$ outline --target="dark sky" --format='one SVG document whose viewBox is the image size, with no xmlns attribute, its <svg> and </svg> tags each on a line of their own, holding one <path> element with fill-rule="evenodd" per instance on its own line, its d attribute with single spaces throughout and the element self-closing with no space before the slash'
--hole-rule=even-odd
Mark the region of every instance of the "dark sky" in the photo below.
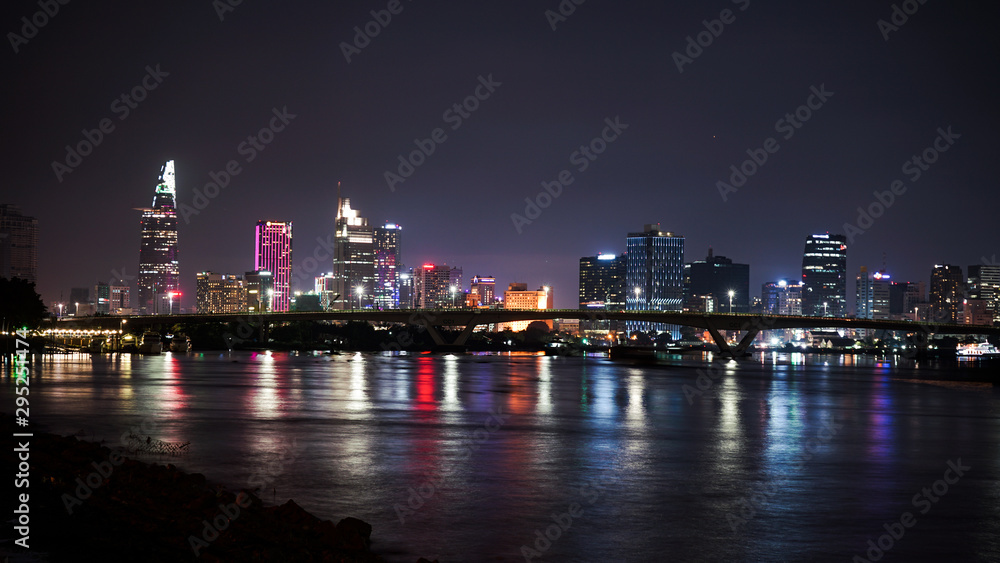
<svg viewBox="0 0 1000 563">
<path fill-rule="evenodd" d="M 623 251 L 626 233 L 655 222 L 686 237 L 687 261 L 703 259 L 709 249 L 750 265 L 753 293 L 767 280 L 799 277 L 804 240 L 810 232 L 840 232 L 898 178 L 907 189 L 849 248 L 850 304 L 853 309 L 853 276 L 861 265 L 886 266 L 898 279 L 927 280 L 934 263 L 975 264 L 1000 252 L 997 194 L 998 67 L 995 5 L 928 0 L 885 40 L 876 21 L 892 17 L 893 1 L 813 2 L 619 2 L 587 0 L 553 30 L 544 11 L 559 9 L 559 2 L 403 2 L 391 21 L 348 63 L 340 47 L 389 2 L 271 3 L 246 0 L 220 18 L 210 1 L 189 2 L 68 3 L 15 52 L 8 34 L 5 49 L 3 200 L 39 219 L 39 290 L 47 302 L 120 272 L 135 276 L 139 249 L 139 213 L 132 208 L 148 206 L 162 161 L 176 159 L 179 203 L 192 204 L 193 192 L 234 159 L 242 170 L 206 207 L 178 228 L 185 305 L 193 303 L 195 273 L 204 270 L 239 273 L 252 268 L 252 228 L 258 219 L 293 220 L 296 268 L 332 230 L 337 184 L 371 222 L 394 221 L 404 226 L 403 259 L 410 267 L 428 261 L 462 266 L 466 275 L 496 275 L 499 288 L 513 281 L 554 286 L 557 307 L 575 307 L 580 256 Z M 390 190 L 383 175 L 438 127 L 448 136 L 405 182 Z M 716 186 L 771 136 L 780 147 L 740 189 L 723 200 Z M 60 182 L 51 165 L 107 117 L 115 129 Z M 575 180 L 519 234 L 511 218 L 565 169 Z M 728 8 L 735 19 L 680 72 L 671 56 Z M 629 127 L 582 173 L 570 155 L 602 133 L 606 119 L 617 117 Z M 296 115 L 250 163 L 238 146 L 270 122 L 273 107 Z M 939 127 L 961 135 L 915 182 L 902 165 L 934 144 Z M 454 131 L 444 112 L 476 91 L 480 77 L 490 77 L 501 84 Z M 804 104 L 821 84 L 832 94 L 788 140 L 777 121 Z M 127 115 L 113 101 L 142 83 L 148 65 L 169 74 Z M 4 2 L 1 21 L 4 32 L 20 33 L 23 18 L 40 10 L 36 1 Z M 310 275 L 332 269 L 328 259 Z"/>
</svg>

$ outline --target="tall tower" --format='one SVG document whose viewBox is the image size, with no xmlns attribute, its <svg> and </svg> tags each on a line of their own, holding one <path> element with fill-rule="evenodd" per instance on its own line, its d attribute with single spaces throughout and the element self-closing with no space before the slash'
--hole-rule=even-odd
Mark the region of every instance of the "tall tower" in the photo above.
<svg viewBox="0 0 1000 563">
<path fill-rule="evenodd" d="M 383 227 L 374 228 L 374 273 L 375 277 L 374 290 L 374 298 L 377 307 L 385 309 L 399 308 L 399 290 L 400 246 L 401 226 L 394 224 L 388 223 Z"/>
<path fill-rule="evenodd" d="M 682 311 L 683 296 L 684 248 L 685 240 L 683 236 L 661 231 L 659 224 L 646 224 L 643 232 L 628 233 L 626 244 L 626 275 L 624 291 L 626 310 L 673 311 Z M 675 339 L 680 339 L 679 327 L 657 323 L 627 321 L 626 325 L 629 332 L 636 331 L 670 331 Z"/>
<path fill-rule="evenodd" d="M 141 223 L 141 238 L 138 280 L 138 306 L 142 314 L 160 314 L 169 313 L 180 309 L 177 220 L 175 205 L 176 194 L 174 160 L 169 160 L 162 166 L 156 187 L 151 208 L 137 208 L 142 212 Z"/>
<path fill-rule="evenodd" d="M 290 307 L 290 300 L 291 296 L 290 287 L 292 263 L 292 222 L 258 221 L 255 228 L 254 270 L 258 272 L 263 271 L 272 273 L 273 285 L 268 292 L 271 296 L 262 296 L 270 305 L 269 311 L 288 311 Z"/>
<path fill-rule="evenodd" d="M 37 219 L 21 215 L 20 209 L 14 205 L 0 204 L 0 277 L 11 279 L 18 278 L 28 281 L 33 284 L 37 282 L 37 232 L 38 224 Z"/>
<path fill-rule="evenodd" d="M 935 265 L 931 273 L 930 300 L 934 316 L 932 320 L 936 322 L 955 323 L 959 321 L 959 316 L 964 298 L 964 280 L 961 267 L 952 265 Z"/>
<path fill-rule="evenodd" d="M 376 282 L 374 261 L 375 253 L 374 232 L 367 219 L 360 217 L 359 212 L 351 208 L 349 198 L 338 198 L 338 207 L 335 225 L 333 268 L 335 298 L 331 304 L 332 309 L 345 309 L 372 305 Z"/>
<path fill-rule="evenodd" d="M 845 235 L 812 234 L 806 239 L 802 265 L 802 308 L 804 316 L 819 316 L 844 317 L 846 313 L 847 246 Z"/>
</svg>

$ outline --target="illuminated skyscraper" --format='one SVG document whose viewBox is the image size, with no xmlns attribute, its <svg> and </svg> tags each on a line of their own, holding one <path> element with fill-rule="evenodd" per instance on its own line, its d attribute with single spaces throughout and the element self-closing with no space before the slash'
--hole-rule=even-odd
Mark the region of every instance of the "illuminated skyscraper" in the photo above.
<svg viewBox="0 0 1000 563">
<path fill-rule="evenodd" d="M 590 257 L 581 257 L 579 263 L 579 310 L 622 310 L 625 305 L 624 291 L 626 275 L 626 257 L 603 253 Z"/>
<path fill-rule="evenodd" d="M 668 311 L 682 311 L 683 294 L 684 252 L 685 237 L 669 232 L 661 232 L 659 224 L 646 224 L 643 232 L 628 233 L 626 244 L 626 278 L 624 291 L 627 310 Z M 680 339 L 680 328 L 674 325 L 633 321 L 626 321 L 627 331 L 670 331 L 674 339 Z"/>
<path fill-rule="evenodd" d="M 947 323 L 955 323 L 960 321 L 961 306 L 964 299 L 965 282 L 961 267 L 952 265 L 935 265 L 931 273 L 930 288 L 930 301 L 932 309 L 932 321 Z"/>
<path fill-rule="evenodd" d="M 775 282 L 769 282 L 762 285 L 762 310 L 765 314 L 786 315 L 793 315 L 798 316 L 802 315 L 802 283 L 789 284 L 785 279 Z"/>
<path fill-rule="evenodd" d="M 141 314 L 158 314 L 172 312 L 166 309 L 171 308 L 175 311 L 180 308 L 177 217 L 175 206 L 176 194 L 174 160 L 169 160 L 162 166 L 151 208 L 138 208 L 142 212 L 141 223 L 141 239 L 138 280 L 138 307 Z"/>
<path fill-rule="evenodd" d="M 248 294 L 243 277 L 239 275 L 221 274 L 210 272 L 197 273 L 196 293 L 197 312 L 202 314 L 209 313 L 236 313 L 248 311 L 247 301 Z"/>
<path fill-rule="evenodd" d="M 11 279 L 16 277 L 30 282 L 34 284 L 37 280 L 37 232 L 38 224 L 35 218 L 23 216 L 19 208 L 13 205 L 0 204 L 0 277 Z"/>
<path fill-rule="evenodd" d="M 351 208 L 349 198 L 338 198 L 338 206 L 335 227 L 333 269 L 335 298 L 330 306 L 334 309 L 343 309 L 372 305 L 376 282 L 374 261 L 375 255 L 374 231 L 366 218 L 360 217 L 358 211 Z"/>
<path fill-rule="evenodd" d="M 802 307 L 804 316 L 820 316 L 843 317 L 846 313 L 846 304 L 847 250 L 845 235 L 831 235 L 827 233 L 810 235 L 806 240 L 802 265 Z"/>
<path fill-rule="evenodd" d="M 270 291 L 269 307 L 269 311 L 289 311 L 291 295 L 290 288 L 292 261 L 292 222 L 258 221 L 255 230 L 254 270 L 271 272 L 274 285 Z"/>
<path fill-rule="evenodd" d="M 429 263 L 413 271 L 413 299 L 414 307 L 423 309 L 448 308 L 464 306 L 465 302 L 464 296 L 460 296 L 462 268 L 449 268 L 447 264 L 439 266 Z"/>
<path fill-rule="evenodd" d="M 374 272 L 375 276 L 374 289 L 374 298 L 377 307 L 385 309 L 394 308 L 399 308 L 399 287 L 400 245 L 401 227 L 395 224 L 388 223 L 383 227 L 374 228 Z"/>
<path fill-rule="evenodd" d="M 857 278 L 856 293 L 856 317 L 860 319 L 866 319 L 887 320 L 891 318 L 891 294 L 892 285 L 890 275 L 883 272 L 870 272 L 866 267 L 862 266 Z"/>
</svg>

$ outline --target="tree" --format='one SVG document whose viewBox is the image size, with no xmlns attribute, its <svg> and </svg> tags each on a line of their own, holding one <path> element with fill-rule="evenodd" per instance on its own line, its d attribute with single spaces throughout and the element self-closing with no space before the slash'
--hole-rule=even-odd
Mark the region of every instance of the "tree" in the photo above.
<svg viewBox="0 0 1000 563">
<path fill-rule="evenodd" d="M 34 284 L 25 280 L 18 278 L 9 279 L 0 277 L 0 317 L 6 326 L 15 329 L 26 328 L 36 328 L 47 313 L 47 309 L 40 296 L 35 290 Z"/>
</svg>

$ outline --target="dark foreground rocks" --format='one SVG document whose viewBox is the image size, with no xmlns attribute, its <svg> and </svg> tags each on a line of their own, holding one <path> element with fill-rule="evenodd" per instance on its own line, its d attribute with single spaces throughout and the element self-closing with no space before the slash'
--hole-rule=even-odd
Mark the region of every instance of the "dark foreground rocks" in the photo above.
<svg viewBox="0 0 1000 563">
<path fill-rule="evenodd" d="M 29 440 L 30 487 L 16 488 L 15 493 L 29 493 L 30 551 L 47 554 L 48 561 L 121 561 L 172 562 L 183 561 L 380 562 L 384 560 L 369 551 L 372 526 L 356 518 L 345 518 L 336 524 L 316 518 L 290 500 L 281 506 L 265 507 L 258 497 L 246 491 L 231 492 L 209 484 L 202 474 L 187 474 L 170 465 L 147 463 L 122 457 L 107 447 L 77 439 L 35 432 Z M 3 446 L 10 469 L 19 466 L 12 432 L 16 432 L 9 417 L 4 417 Z M 9 539 L 2 544 L 6 555 L 24 551 Z M 10 527 L 3 537 L 11 537 Z"/>
</svg>

